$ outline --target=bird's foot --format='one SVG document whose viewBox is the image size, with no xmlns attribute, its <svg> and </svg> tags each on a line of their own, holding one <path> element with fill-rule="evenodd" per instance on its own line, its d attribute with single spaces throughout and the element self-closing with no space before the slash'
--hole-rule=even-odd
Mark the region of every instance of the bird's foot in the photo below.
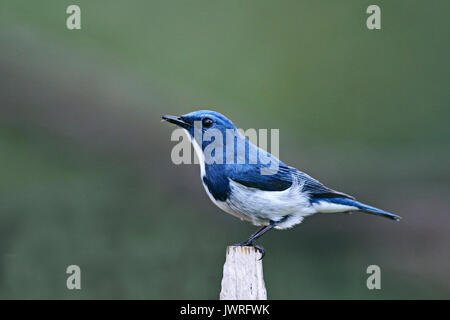
<svg viewBox="0 0 450 320">
<path fill-rule="evenodd" d="M 262 260 L 265 255 L 265 250 L 262 246 L 257 244 L 252 241 L 247 241 L 249 240 L 236 244 L 233 244 L 233 246 L 249 246 L 253 247 L 262 254 L 259 260 Z"/>
</svg>

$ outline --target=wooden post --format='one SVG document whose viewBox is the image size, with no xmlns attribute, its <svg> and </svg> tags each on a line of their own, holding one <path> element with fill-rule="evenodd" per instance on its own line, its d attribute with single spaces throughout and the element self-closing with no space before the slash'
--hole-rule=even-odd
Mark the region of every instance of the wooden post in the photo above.
<svg viewBox="0 0 450 320">
<path fill-rule="evenodd" d="M 259 260 L 262 254 L 253 247 L 245 246 L 227 246 L 226 259 L 223 269 L 223 276 L 221 284 L 220 300 L 267 300 L 267 294 L 263 277 L 263 273 L 262 260 Z"/>
</svg>

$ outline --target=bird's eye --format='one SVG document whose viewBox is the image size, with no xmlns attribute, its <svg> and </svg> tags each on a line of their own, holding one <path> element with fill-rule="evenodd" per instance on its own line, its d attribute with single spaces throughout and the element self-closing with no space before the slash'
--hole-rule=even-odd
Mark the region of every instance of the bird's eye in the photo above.
<svg viewBox="0 0 450 320">
<path fill-rule="evenodd" d="M 202 121 L 202 123 L 203 127 L 208 128 L 212 126 L 213 124 L 213 120 L 209 118 L 204 118 Z"/>
</svg>

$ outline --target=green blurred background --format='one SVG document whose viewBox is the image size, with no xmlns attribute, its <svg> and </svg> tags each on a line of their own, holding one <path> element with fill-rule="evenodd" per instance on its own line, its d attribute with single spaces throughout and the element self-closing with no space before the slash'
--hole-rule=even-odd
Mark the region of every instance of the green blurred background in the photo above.
<svg viewBox="0 0 450 320">
<path fill-rule="evenodd" d="M 268 252 L 263 264 L 268 295 L 272 299 L 322 299 L 450 298 L 450 251 L 449 42 L 449 1 L 280 1 L 258 0 L 196 1 L 49 1 L 0 0 L 0 298 L 85 299 L 95 298 L 172 299 L 218 299 L 226 245 L 244 240 L 256 229 L 222 212 L 210 202 L 201 185 L 198 165 L 174 165 L 170 160 L 172 126 L 159 121 L 162 114 L 181 114 L 205 107 L 226 114 L 240 128 L 280 128 L 280 159 L 321 180 L 328 186 L 357 196 L 361 200 L 404 216 L 400 223 L 368 215 L 329 214 L 313 216 L 292 230 L 270 232 L 260 240 Z M 65 268 L 73 263 L 82 267 L 82 290 L 67 290 Z M 375 3 L 381 7 L 382 30 L 372 32 L 366 28 L 366 7 Z M 66 7 L 72 3 L 81 6 L 82 29 L 70 31 L 66 29 Z M 366 268 L 373 263 L 382 267 L 381 290 L 366 289 Z"/>
</svg>

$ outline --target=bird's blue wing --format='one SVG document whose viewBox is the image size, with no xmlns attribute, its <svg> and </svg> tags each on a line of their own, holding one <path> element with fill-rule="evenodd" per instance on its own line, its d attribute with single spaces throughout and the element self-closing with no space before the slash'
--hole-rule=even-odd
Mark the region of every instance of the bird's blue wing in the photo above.
<svg viewBox="0 0 450 320">
<path fill-rule="evenodd" d="M 298 183 L 302 186 L 302 191 L 308 194 L 311 199 L 324 198 L 345 198 L 354 199 L 353 197 L 344 193 L 328 188 L 318 181 L 306 174 L 292 167 L 290 167 L 279 161 L 278 170 L 275 174 L 269 175 L 265 175 L 261 174 L 261 170 L 262 166 L 258 165 L 249 165 L 235 166 L 228 173 L 229 178 L 236 182 L 248 187 L 255 188 L 266 191 L 282 191 L 287 189 L 293 184 L 293 179 L 297 179 Z"/>
<path fill-rule="evenodd" d="M 288 189 L 292 184 L 292 176 L 289 172 L 289 168 L 283 164 L 279 166 L 279 170 L 274 174 L 270 175 L 262 175 L 261 170 L 262 166 L 256 165 L 250 165 L 234 166 L 232 171 L 231 169 L 229 173 L 228 177 L 234 181 L 239 183 L 245 186 L 258 189 L 265 191 L 282 191 Z"/>
</svg>

